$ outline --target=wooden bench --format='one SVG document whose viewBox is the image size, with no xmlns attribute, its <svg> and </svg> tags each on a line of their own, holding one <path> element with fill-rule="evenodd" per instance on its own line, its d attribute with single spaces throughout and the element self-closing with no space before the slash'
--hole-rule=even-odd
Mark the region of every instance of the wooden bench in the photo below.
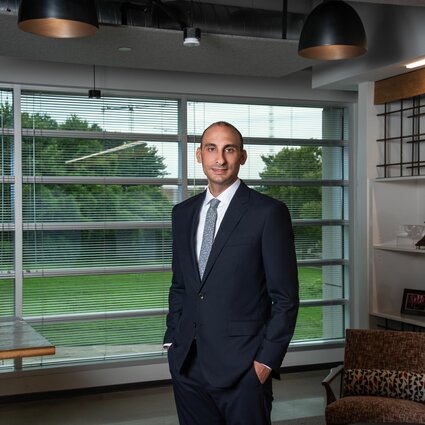
<svg viewBox="0 0 425 425">
<path fill-rule="evenodd" d="M 51 355 L 55 354 L 55 347 L 35 330 L 28 323 L 21 319 L 14 317 L 7 317 L 5 318 L 0 318 L 0 360 L 9 359 L 20 359 L 24 357 Z"/>
</svg>

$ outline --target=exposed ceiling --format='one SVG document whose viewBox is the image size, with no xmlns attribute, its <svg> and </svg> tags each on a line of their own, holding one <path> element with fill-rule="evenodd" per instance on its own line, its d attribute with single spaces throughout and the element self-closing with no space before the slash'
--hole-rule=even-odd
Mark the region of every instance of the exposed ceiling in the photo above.
<svg viewBox="0 0 425 425">
<path fill-rule="evenodd" d="M 25 33 L 16 28 L 16 16 L 0 15 L 0 28 L 1 34 L 0 55 L 47 61 L 133 68 L 195 72 L 251 76 L 280 77 L 300 70 L 310 65 L 309 61 L 301 58 L 297 54 L 297 41 L 208 34 L 203 34 L 201 46 L 194 48 L 189 48 L 182 45 L 183 40 L 181 31 L 135 27 L 124 27 L 102 26 L 95 36 L 82 39 L 49 39 Z M 131 48 L 130 52 L 117 50 L 122 47 Z"/>
<path fill-rule="evenodd" d="M 8 14 L 0 5 L 0 30 L 1 34 L 0 55 L 32 59 L 72 63 L 155 70 L 167 70 L 248 76 L 281 77 L 303 69 L 310 65 L 310 61 L 300 58 L 297 53 L 297 40 L 284 40 L 277 38 L 266 38 L 234 35 L 234 28 L 229 28 L 228 34 L 216 34 L 203 32 L 201 45 L 196 48 L 189 48 L 182 45 L 183 35 L 179 29 L 160 29 L 143 26 L 120 25 L 121 19 L 114 10 L 100 13 L 102 22 L 108 22 L 107 26 L 102 24 L 96 36 L 79 39 L 50 39 L 22 32 L 16 27 L 16 6 Z M 279 26 L 282 19 L 280 15 L 282 4 L 281 0 L 246 1 L 230 0 L 225 3 L 232 7 L 248 7 L 256 13 L 253 8 L 261 4 L 261 9 L 268 10 L 270 15 L 277 14 Z M 308 2 L 297 1 L 291 9 L 306 14 L 311 7 Z M 135 21 L 140 13 L 135 9 L 132 20 Z M 223 2 L 211 0 L 207 3 L 219 5 Z M 225 17 L 216 26 L 224 25 Z M 107 7 L 112 1 L 102 1 Z M 123 52 L 119 48 L 132 49 Z M 218 15 L 222 10 L 213 10 Z M 132 1 L 131 4 L 142 3 Z"/>
<path fill-rule="evenodd" d="M 235 35 L 203 33 L 200 47 L 190 48 L 182 46 L 182 31 L 175 29 L 159 29 L 139 26 L 101 25 L 96 36 L 79 39 L 50 39 L 22 32 L 17 27 L 16 10 L 10 4 L 18 5 L 18 1 L 0 0 L 0 56 L 6 56 L 47 61 L 154 70 L 160 70 L 261 77 L 279 78 L 311 67 L 315 61 L 299 57 L 297 53 L 298 41 L 294 39 L 265 38 Z M 210 4 L 225 4 L 236 7 L 259 8 L 280 13 L 282 6 L 282 0 L 208 0 Z M 302 14 L 306 15 L 318 1 L 288 0 L 288 13 Z M 408 0 L 400 1 L 362 0 L 363 3 L 387 4 L 407 6 L 425 6 L 425 0 L 421 1 Z M 122 47 L 130 49 L 130 51 L 119 51 Z M 193 3 L 207 3 L 198 0 Z"/>
</svg>

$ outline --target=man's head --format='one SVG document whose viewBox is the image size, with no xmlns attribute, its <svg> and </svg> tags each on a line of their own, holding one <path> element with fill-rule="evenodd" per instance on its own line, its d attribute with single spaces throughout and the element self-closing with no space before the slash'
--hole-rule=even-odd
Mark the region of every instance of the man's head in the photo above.
<svg viewBox="0 0 425 425">
<path fill-rule="evenodd" d="M 210 125 L 204 132 L 201 139 L 201 145 L 197 150 L 196 155 L 198 162 L 202 164 L 203 170 L 208 179 L 209 187 L 212 194 L 216 197 L 235 182 L 238 176 L 240 166 L 246 162 L 247 154 L 243 147 L 243 139 L 241 133 L 232 125 L 224 121 L 220 121 Z"/>
<path fill-rule="evenodd" d="M 243 137 L 239 130 L 233 125 L 232 124 L 225 121 L 218 121 L 213 123 L 205 129 L 201 137 L 201 148 L 205 133 L 212 127 L 217 126 L 229 127 L 228 128 L 233 130 L 238 136 L 240 143 L 240 147 L 242 151 L 244 147 L 243 138 Z"/>
</svg>

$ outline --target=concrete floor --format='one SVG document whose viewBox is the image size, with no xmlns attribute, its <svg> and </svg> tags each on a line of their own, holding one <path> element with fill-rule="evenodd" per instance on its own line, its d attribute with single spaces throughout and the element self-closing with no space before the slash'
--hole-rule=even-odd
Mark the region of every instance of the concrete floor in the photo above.
<svg viewBox="0 0 425 425">
<path fill-rule="evenodd" d="M 171 385 L 164 385 L 155 387 L 86 395 L 76 395 L 32 401 L 0 403 L 0 425 L 6 425 L 178 425 Z M 300 372 L 283 374 L 280 382 L 274 380 L 274 400 L 272 415 L 273 421 L 324 415 L 325 394 L 320 382 L 328 371 L 323 369 L 318 371 Z"/>
</svg>

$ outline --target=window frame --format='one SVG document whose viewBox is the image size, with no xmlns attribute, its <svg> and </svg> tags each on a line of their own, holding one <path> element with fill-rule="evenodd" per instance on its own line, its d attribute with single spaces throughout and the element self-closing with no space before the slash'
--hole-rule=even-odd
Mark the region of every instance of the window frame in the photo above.
<svg viewBox="0 0 425 425">
<path fill-rule="evenodd" d="M 170 184 L 179 186 L 181 200 L 187 199 L 189 186 L 188 177 L 187 151 L 190 137 L 188 133 L 187 114 L 187 104 L 191 101 L 201 102 L 248 103 L 263 105 L 304 106 L 331 106 L 350 107 L 342 102 L 298 101 L 281 101 L 262 99 L 231 98 L 210 96 L 191 97 L 190 99 L 184 96 L 172 96 L 137 93 L 138 98 L 145 97 L 157 99 L 177 100 L 179 104 L 178 121 L 179 168 L 181 172 L 178 178 L 157 178 L 147 179 L 134 177 L 130 178 L 97 178 L 98 182 L 106 183 L 145 184 Z M 14 176 L 7 178 L 15 187 L 20 192 L 21 200 L 19 206 L 19 197 L 15 198 L 16 213 L 15 222 L 12 226 L 16 236 L 15 245 L 15 258 L 22 258 L 22 235 L 25 230 L 32 230 L 35 226 L 23 223 L 22 210 L 22 184 L 34 184 L 39 181 L 62 184 L 69 183 L 85 183 L 87 178 L 75 177 L 45 177 L 39 178 L 22 175 L 22 164 L 16 164 Z M 348 278 L 351 261 L 349 257 L 341 260 L 299 260 L 299 264 L 306 265 L 344 265 L 345 297 L 337 300 L 318 300 L 302 301 L 301 305 L 306 307 L 344 305 L 346 307 L 344 321 L 344 329 L 348 321 L 350 304 Z M 20 116 L 20 104 L 21 91 L 34 90 L 30 87 L 13 86 L 13 91 L 15 118 L 15 128 L 8 131 L 9 135 L 14 135 L 15 158 L 22 158 L 22 138 L 30 132 L 22 130 Z M 26 272 L 22 269 L 22 262 L 17 261 L 15 267 L 15 313 L 18 317 L 22 315 L 23 278 Z M 303 224 L 341 225 L 348 237 L 349 244 L 352 240 L 351 214 L 348 220 L 312 220 Z M 161 309 L 137 310 L 130 312 L 114 312 L 113 317 L 135 317 L 148 316 L 156 314 L 166 314 L 167 310 Z M 56 317 L 45 318 L 34 316 L 25 318 L 31 323 L 39 323 L 43 321 L 56 321 L 76 320 L 70 315 L 65 316 L 59 315 Z M 78 94 L 79 90 L 45 87 L 36 90 L 45 93 L 69 92 Z M 350 144 L 353 138 L 351 129 L 348 140 L 339 142 L 348 148 L 349 168 L 352 162 Z M 329 185 L 342 186 L 331 180 L 319 181 L 300 182 L 300 184 Z M 297 139 L 273 139 L 276 145 L 291 143 L 296 146 L 301 141 Z M 62 131 L 60 137 L 75 137 L 78 132 Z M 245 144 L 258 143 L 258 138 L 244 138 Z M 265 180 L 248 180 L 248 185 L 264 184 Z M 349 178 L 344 184 L 350 197 L 351 180 Z M 123 96 L 121 91 L 111 91 L 110 95 Z M 153 224 L 141 223 L 139 228 L 149 228 Z M 57 224 L 51 226 L 51 230 L 62 230 Z M 171 222 L 166 223 L 162 222 L 161 226 L 171 228 Z M 307 342 L 299 344 L 306 347 L 316 344 Z M 137 140 L 137 135 L 131 133 L 128 137 Z M 329 142 L 320 139 L 321 146 Z M 97 317 L 88 314 L 87 318 L 93 319 Z M 87 137 L 93 138 L 94 134 L 89 133 Z M 352 129 L 352 120 L 349 119 L 349 125 Z M 335 146 L 335 141 L 330 141 L 331 146 Z M 206 180 L 198 180 L 197 182 L 206 183 Z M 43 130 L 44 137 L 49 130 Z M 303 145 L 309 145 L 304 139 Z M 277 184 L 273 180 L 268 183 Z M 124 132 L 119 138 L 125 137 Z M 353 111 L 348 111 L 349 117 Z M 170 266 L 166 271 L 172 271 Z M 50 225 L 44 223 L 45 228 Z M 7 89 L 7 84 L 2 86 Z M 293 223 L 297 225 L 297 219 Z M 98 314 L 104 316 L 103 312 Z"/>
</svg>

